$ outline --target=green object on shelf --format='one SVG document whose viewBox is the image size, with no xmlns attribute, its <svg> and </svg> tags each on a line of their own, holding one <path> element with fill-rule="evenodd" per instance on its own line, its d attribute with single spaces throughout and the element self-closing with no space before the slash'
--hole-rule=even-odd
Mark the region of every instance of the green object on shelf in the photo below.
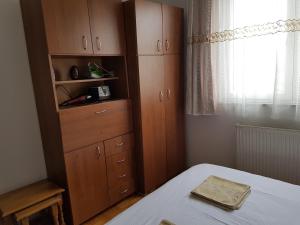
<svg viewBox="0 0 300 225">
<path fill-rule="evenodd" d="M 104 75 L 102 71 L 99 66 L 96 65 L 96 63 L 89 63 L 88 68 L 89 66 L 89 71 L 91 78 L 96 78 L 96 79 L 104 77 Z"/>
</svg>

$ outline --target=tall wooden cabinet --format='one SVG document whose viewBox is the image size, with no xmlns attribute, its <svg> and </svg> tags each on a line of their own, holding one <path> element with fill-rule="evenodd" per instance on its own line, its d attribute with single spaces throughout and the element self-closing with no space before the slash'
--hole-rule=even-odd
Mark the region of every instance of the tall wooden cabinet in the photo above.
<svg viewBox="0 0 300 225">
<path fill-rule="evenodd" d="M 135 160 L 135 149 L 132 102 L 129 91 L 125 42 L 123 9 L 121 1 L 110 0 L 21 0 L 22 11 L 31 70 L 41 131 L 48 178 L 66 189 L 65 202 L 65 213 L 68 224 L 79 225 L 121 200 L 134 193 L 136 189 Z M 109 100 L 89 102 L 90 103 L 65 106 L 62 103 L 78 96 L 87 95 L 90 87 L 98 87 L 104 85 L 110 87 L 111 96 Z M 114 73 L 98 79 L 93 79 L 87 76 L 89 72 L 88 67 L 89 63 L 95 63 Z M 74 65 L 78 68 L 81 75 L 79 79 L 71 79 L 70 70 Z"/>
<path fill-rule="evenodd" d="M 175 7 L 144 0 L 131 0 L 124 3 L 126 23 L 127 47 L 131 51 L 127 51 L 129 76 L 131 84 L 136 88 L 132 88 L 132 95 L 134 98 L 135 117 L 137 118 L 135 125 L 138 132 L 137 139 L 137 145 L 139 146 L 140 154 L 139 167 L 141 172 L 140 177 L 142 178 L 140 184 L 143 191 L 149 193 L 182 171 L 185 166 L 185 162 L 183 112 L 183 89 L 182 40 L 183 10 Z"/>
</svg>

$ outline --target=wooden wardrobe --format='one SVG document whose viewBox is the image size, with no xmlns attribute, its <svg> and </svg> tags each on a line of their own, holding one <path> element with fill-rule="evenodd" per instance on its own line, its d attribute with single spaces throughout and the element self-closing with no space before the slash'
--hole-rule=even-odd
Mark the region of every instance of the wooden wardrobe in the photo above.
<svg viewBox="0 0 300 225">
<path fill-rule="evenodd" d="M 22 11 L 28 51 L 37 107 L 47 169 L 49 179 L 67 189 L 64 201 L 68 224 L 79 225 L 135 192 L 135 146 L 132 111 L 132 103 L 129 91 L 126 62 L 126 44 L 124 30 L 124 17 L 122 4 L 120 0 L 21 0 Z M 109 86 L 112 94 L 111 98 L 106 101 L 80 105 L 72 105 L 67 107 L 60 105 L 65 101 L 85 93 L 91 87 L 97 87 L 103 85 Z M 113 72 L 115 76 L 96 79 L 81 78 L 77 80 L 72 80 L 69 74 L 70 68 L 74 65 L 85 70 L 90 62 L 94 62 Z"/>
<path fill-rule="evenodd" d="M 139 169 L 140 185 L 144 193 L 149 193 L 184 170 L 185 164 L 184 133 L 184 107 L 183 102 L 184 96 L 183 57 L 183 9 L 167 5 L 144 0 L 131 0 L 124 3 L 125 13 L 125 26 L 127 37 L 127 46 L 128 70 L 131 87 L 131 95 L 133 98 L 135 121 L 135 125 L 137 132 L 137 144 L 139 151 Z"/>
</svg>

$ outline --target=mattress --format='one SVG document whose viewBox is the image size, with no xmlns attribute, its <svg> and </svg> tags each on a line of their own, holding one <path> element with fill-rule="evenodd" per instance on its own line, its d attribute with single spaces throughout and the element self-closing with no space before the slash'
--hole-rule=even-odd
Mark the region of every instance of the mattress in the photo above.
<svg viewBox="0 0 300 225">
<path fill-rule="evenodd" d="M 300 186 L 294 185 L 276 180 L 224 167 L 206 164 L 202 164 L 193 167 L 176 177 L 113 219 L 106 225 L 158 225 L 161 220 L 165 219 L 179 225 L 262 225 L 300 225 Z M 218 176 L 223 178 L 242 183 L 247 184 L 251 186 L 251 193 L 243 205 L 239 210 L 231 211 L 227 211 L 193 197 L 190 192 L 202 182 L 211 175 Z"/>
</svg>

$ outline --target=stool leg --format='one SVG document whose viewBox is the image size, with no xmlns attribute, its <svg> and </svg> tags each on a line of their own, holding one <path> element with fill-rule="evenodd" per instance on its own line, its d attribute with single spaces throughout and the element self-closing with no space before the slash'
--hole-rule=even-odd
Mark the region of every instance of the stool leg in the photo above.
<svg viewBox="0 0 300 225">
<path fill-rule="evenodd" d="M 59 209 L 59 213 L 60 225 L 66 225 L 64 219 L 63 210 L 62 206 L 62 202 L 61 200 L 58 204 Z"/>
<path fill-rule="evenodd" d="M 25 218 L 21 220 L 21 225 L 29 225 L 29 218 Z"/>
<path fill-rule="evenodd" d="M 53 221 L 55 225 L 59 225 L 58 214 L 58 205 L 56 204 L 54 205 L 52 205 L 51 208 L 52 215 Z"/>
</svg>

